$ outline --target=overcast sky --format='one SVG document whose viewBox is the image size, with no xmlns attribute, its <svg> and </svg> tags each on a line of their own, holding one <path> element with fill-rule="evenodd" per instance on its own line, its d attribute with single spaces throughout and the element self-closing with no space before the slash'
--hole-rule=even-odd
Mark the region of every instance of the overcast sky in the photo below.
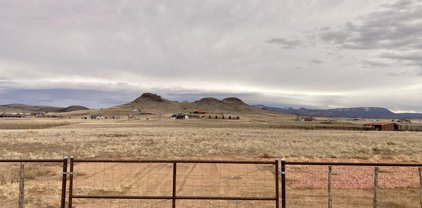
<svg viewBox="0 0 422 208">
<path fill-rule="evenodd" d="M 422 1 L 418 0 L 212 0 L 126 0 L 77 0 L 67 1 L 45 0 L 34 1 L 18 0 L 0 0 L 0 104 L 20 103 L 64 106 L 79 104 L 91 107 L 105 107 L 128 102 L 144 92 L 154 92 L 166 98 L 182 101 L 189 101 L 208 96 L 223 97 L 236 96 L 251 104 L 263 104 L 282 106 L 325 108 L 371 106 L 385 107 L 398 112 L 422 112 Z"/>
</svg>

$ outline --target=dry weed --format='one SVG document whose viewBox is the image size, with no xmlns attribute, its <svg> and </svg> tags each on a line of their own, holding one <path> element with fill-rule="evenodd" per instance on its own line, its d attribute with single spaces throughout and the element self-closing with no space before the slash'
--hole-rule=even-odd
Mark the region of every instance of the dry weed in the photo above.
<svg viewBox="0 0 422 208">
<path fill-rule="evenodd" d="M 0 130 L 0 154 L 2 158 L 61 158 L 65 155 L 72 155 L 79 158 L 149 158 L 153 159 L 162 158 L 247 158 L 251 159 L 265 157 L 280 158 L 353 158 L 373 160 L 390 160 L 406 162 L 413 161 L 418 162 L 422 161 L 422 145 L 422 132 L 384 132 L 362 131 L 316 130 L 301 130 L 265 128 L 261 127 L 255 128 L 238 123 L 239 126 L 221 127 L 212 122 L 208 128 L 203 121 L 193 121 L 177 123 L 173 126 L 167 123 L 131 122 L 126 124 L 121 122 L 116 123 L 95 121 L 95 123 L 80 124 L 52 129 L 24 130 Z"/>
</svg>

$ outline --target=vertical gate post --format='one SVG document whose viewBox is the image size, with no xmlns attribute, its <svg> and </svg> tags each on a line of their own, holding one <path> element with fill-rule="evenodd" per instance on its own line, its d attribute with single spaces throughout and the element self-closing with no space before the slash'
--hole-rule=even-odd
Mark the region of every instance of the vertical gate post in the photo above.
<svg viewBox="0 0 422 208">
<path fill-rule="evenodd" d="M 332 182 L 332 166 L 328 166 L 328 208 L 332 208 L 332 192 L 331 188 Z"/>
<path fill-rule="evenodd" d="M 282 208 L 286 208 L 286 186 L 285 182 L 286 170 L 286 161 L 283 159 L 281 162 L 281 174 L 282 196 Z"/>
<path fill-rule="evenodd" d="M 279 162 L 281 161 L 277 160 L 275 162 L 275 180 L 276 196 L 276 208 L 279 208 L 280 204 L 280 197 L 279 188 L 280 190 L 279 183 Z"/>
<path fill-rule="evenodd" d="M 177 177 L 177 164 L 175 161 L 173 164 L 173 175 L 172 192 L 172 208 L 176 208 L 176 193 L 177 189 L 176 185 L 177 185 L 176 181 Z"/>
<path fill-rule="evenodd" d="M 18 207 L 20 208 L 24 208 L 24 190 L 24 182 L 25 178 L 24 173 L 24 163 L 22 162 L 21 161 L 20 166 L 19 179 L 20 177 L 19 184 L 19 196 Z"/>
<path fill-rule="evenodd" d="M 374 193 L 373 206 L 374 208 L 378 208 L 378 181 L 379 167 L 375 167 L 374 172 Z"/>
<path fill-rule="evenodd" d="M 62 184 L 61 201 L 61 208 L 65 208 L 66 189 L 67 177 L 67 168 L 68 158 L 66 155 L 63 160 L 63 164 L 62 179 Z"/>
<path fill-rule="evenodd" d="M 74 175 L 73 171 L 74 167 L 74 157 L 72 156 L 70 156 L 69 161 L 69 191 L 68 208 L 72 208 L 73 192 L 73 179 Z"/>
<path fill-rule="evenodd" d="M 422 208 L 422 167 L 419 167 L 419 173 L 420 187 L 420 204 L 421 208 Z"/>
</svg>

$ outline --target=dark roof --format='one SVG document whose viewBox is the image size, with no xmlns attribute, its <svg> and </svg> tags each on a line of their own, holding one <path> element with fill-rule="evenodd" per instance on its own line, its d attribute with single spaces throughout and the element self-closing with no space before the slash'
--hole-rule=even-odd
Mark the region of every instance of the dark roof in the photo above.
<svg viewBox="0 0 422 208">
<path fill-rule="evenodd" d="M 397 124 L 390 122 L 374 122 L 370 123 L 363 124 L 365 125 L 382 125 L 380 126 L 388 125 L 392 124 L 397 125 Z"/>
</svg>

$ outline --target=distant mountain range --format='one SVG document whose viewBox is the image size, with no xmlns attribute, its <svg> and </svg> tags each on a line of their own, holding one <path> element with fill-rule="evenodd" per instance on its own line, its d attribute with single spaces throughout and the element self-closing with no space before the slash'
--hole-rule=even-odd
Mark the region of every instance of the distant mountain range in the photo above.
<svg viewBox="0 0 422 208">
<path fill-rule="evenodd" d="M 201 111 L 207 112 L 212 114 L 233 113 L 237 115 L 242 114 L 269 114 L 278 113 L 318 117 L 335 117 L 358 118 L 377 118 L 381 119 L 408 118 L 418 118 L 422 119 L 422 113 L 395 113 L 385 108 L 375 107 L 342 108 L 330 109 L 317 109 L 295 108 L 288 107 L 286 108 L 280 108 L 261 105 L 252 106 L 248 105 L 238 98 L 232 97 L 220 100 L 212 97 L 208 97 L 192 102 L 182 102 L 167 100 L 158 95 L 151 93 L 144 93 L 133 101 L 126 104 L 97 110 L 104 114 L 127 114 L 133 112 L 156 114 L 162 114 Z M 69 112 L 85 110 L 90 110 L 83 106 L 79 106 L 75 105 L 64 108 L 62 107 L 42 106 L 18 104 L 10 104 L 6 105 L 0 105 L 0 113 L 22 113 Z"/>
<path fill-rule="evenodd" d="M 6 105 L 0 105 L 0 112 L 10 113 L 14 112 L 15 113 L 39 113 L 44 112 L 42 113 L 49 112 L 69 112 L 81 110 L 87 110 L 89 109 L 83 106 L 76 106 L 78 105 L 70 106 L 65 108 L 61 107 L 43 106 L 34 105 L 16 104 L 8 104 Z"/>
<path fill-rule="evenodd" d="M 293 114 L 297 115 L 317 117 L 336 117 L 359 118 L 368 118 L 389 119 L 422 118 L 422 113 L 395 113 L 386 108 L 374 107 L 364 107 L 346 108 L 324 109 L 317 109 L 297 108 L 293 108 L 289 107 L 283 108 L 272 107 L 263 105 L 256 105 L 257 108 L 271 111 L 281 113 Z"/>
<path fill-rule="evenodd" d="M 108 116 L 117 115 L 142 114 L 157 114 L 155 115 L 165 114 L 184 113 L 197 112 L 213 114 L 232 114 L 237 116 L 240 115 L 253 114 L 258 115 L 267 114 L 275 114 L 272 112 L 266 112 L 246 104 L 240 99 L 233 97 L 223 99 L 219 99 L 211 97 L 206 97 L 193 102 L 181 102 L 164 99 L 159 95 L 151 93 L 145 93 L 132 101 L 125 104 L 107 108 L 93 109 L 88 113 L 100 114 Z M 18 104 L 10 104 L 6 105 L 0 105 L 0 113 L 43 113 L 47 112 L 54 113 L 71 112 L 75 111 L 88 110 L 88 108 L 81 106 L 70 106 L 66 108 L 61 107 L 41 106 Z"/>
</svg>

